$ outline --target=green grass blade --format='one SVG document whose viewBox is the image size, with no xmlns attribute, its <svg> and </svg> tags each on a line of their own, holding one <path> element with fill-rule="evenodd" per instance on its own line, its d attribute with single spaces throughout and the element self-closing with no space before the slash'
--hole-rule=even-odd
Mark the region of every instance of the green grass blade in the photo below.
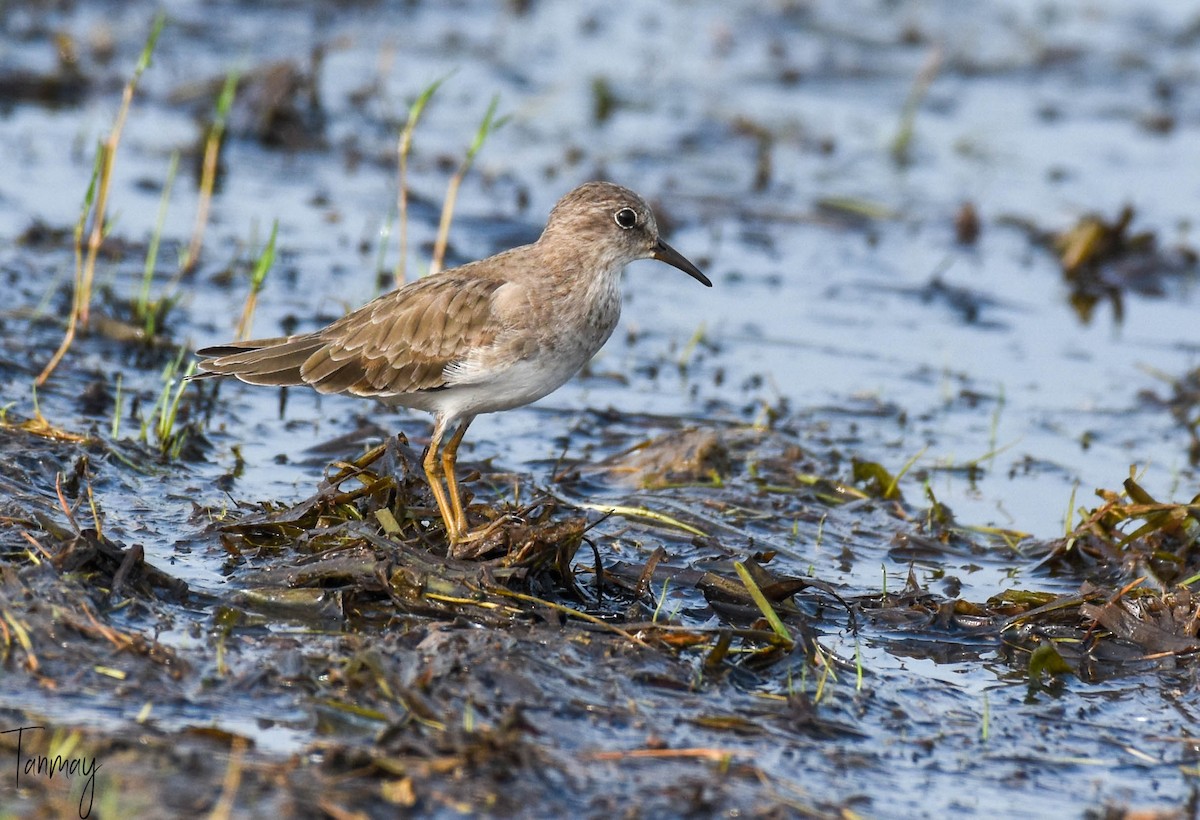
<svg viewBox="0 0 1200 820">
<path fill-rule="evenodd" d="M 762 592 L 742 561 L 734 561 L 734 567 L 753 600 L 765 617 L 772 629 L 779 637 L 790 645 L 794 645 L 794 640 L 772 605 Z"/>
</svg>

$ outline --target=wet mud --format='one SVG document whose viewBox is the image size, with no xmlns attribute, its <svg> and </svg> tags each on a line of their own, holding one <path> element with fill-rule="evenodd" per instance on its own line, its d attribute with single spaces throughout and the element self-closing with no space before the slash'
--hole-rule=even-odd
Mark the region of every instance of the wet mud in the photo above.
<svg viewBox="0 0 1200 820">
<path fill-rule="evenodd" d="M 0 10 L 0 275 L 7 299 L 0 313 L 0 796 L 13 816 L 608 816 L 1195 815 L 1196 660 L 1200 645 L 1196 270 L 1198 18 L 1184 3 L 1143 8 L 999 5 L 967 14 L 955 4 L 698 4 L 622 11 L 596 5 L 176 4 L 138 72 L 157 9 L 145 3 L 27 3 Z M 241 321 L 263 336 L 315 329 L 430 264 L 448 185 L 455 195 L 448 265 L 534 239 L 557 195 L 597 175 L 630 185 L 651 198 L 668 238 L 715 280 L 709 293 L 631 265 L 622 329 L 576 380 L 537 405 L 477 421 L 459 459 L 469 521 L 487 536 L 452 547 L 420 466 L 428 419 L 363 401 L 185 378 L 194 348 L 231 339 Z M 398 175 L 398 145 L 420 99 L 424 108 Z M 136 75 L 119 141 L 112 124 Z M 79 298 L 87 269 L 95 271 L 84 321 Z"/>
</svg>

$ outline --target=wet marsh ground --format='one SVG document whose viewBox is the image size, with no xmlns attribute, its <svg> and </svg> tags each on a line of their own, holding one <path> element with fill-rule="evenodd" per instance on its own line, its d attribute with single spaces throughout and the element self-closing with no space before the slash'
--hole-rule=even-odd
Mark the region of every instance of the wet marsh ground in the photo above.
<svg viewBox="0 0 1200 820">
<path fill-rule="evenodd" d="M 620 11 L 603 4 L 172 4 L 118 141 L 88 321 L 45 384 L 33 389 L 75 309 L 76 231 L 93 167 L 156 15 L 151 3 L 29 3 L 0 8 L 0 329 L 0 730 L 45 727 L 0 735 L 0 795 L 12 815 L 390 816 L 400 807 L 426 814 L 879 816 L 1196 814 L 1199 426 L 1195 213 L 1200 196 L 1200 16 L 1187 4 L 1072 4 L 692 3 Z M 314 329 L 390 287 L 399 258 L 397 142 L 414 100 L 438 78 L 407 153 L 407 276 L 429 264 L 445 190 L 496 94 L 498 117 L 459 189 L 447 257 L 455 265 L 535 238 L 553 201 L 579 182 L 603 176 L 651 198 L 669 241 L 715 280 L 709 292 L 649 263 L 630 266 L 622 328 L 582 376 L 535 406 L 478 420 L 460 456 L 475 522 L 498 522 L 476 555 L 450 555 L 418 462 L 429 419 L 358 400 L 206 382 L 179 387 L 191 350 L 233 337 L 258 261 L 272 261 L 256 295 L 255 336 Z M 220 146 L 202 248 L 190 258 L 209 143 Z M 239 80 L 218 141 L 210 126 L 231 69 Z M 52 778 L 19 767 L 38 756 L 81 764 Z"/>
</svg>

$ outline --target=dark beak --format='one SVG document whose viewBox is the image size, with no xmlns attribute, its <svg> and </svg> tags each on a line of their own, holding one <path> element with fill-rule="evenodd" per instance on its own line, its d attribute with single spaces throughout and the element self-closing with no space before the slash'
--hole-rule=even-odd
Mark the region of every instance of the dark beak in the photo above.
<svg viewBox="0 0 1200 820">
<path fill-rule="evenodd" d="M 711 287 L 712 283 L 696 266 L 668 244 L 660 239 L 650 253 L 653 258 L 666 263 L 688 274 L 706 286 Z"/>
</svg>

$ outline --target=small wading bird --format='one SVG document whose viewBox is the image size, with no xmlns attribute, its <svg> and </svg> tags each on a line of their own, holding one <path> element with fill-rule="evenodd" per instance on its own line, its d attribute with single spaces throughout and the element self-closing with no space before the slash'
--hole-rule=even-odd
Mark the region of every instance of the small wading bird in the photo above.
<svg viewBox="0 0 1200 820">
<path fill-rule="evenodd" d="M 620 274 L 628 263 L 649 257 L 666 262 L 711 288 L 711 281 L 694 265 L 660 238 L 656 220 L 646 202 L 631 190 L 606 182 L 591 182 L 574 189 L 556 204 L 538 241 L 420 279 L 381 296 L 322 329 L 293 336 L 237 342 L 200 349 L 199 376 L 231 376 L 256 385 L 307 385 L 322 393 L 347 393 L 434 413 L 436 422 L 422 462 L 451 545 L 472 539 L 455 475 L 457 449 L 476 415 L 519 407 L 548 395 L 577 373 L 608 340 L 618 321 L 621 304 Z"/>
</svg>

